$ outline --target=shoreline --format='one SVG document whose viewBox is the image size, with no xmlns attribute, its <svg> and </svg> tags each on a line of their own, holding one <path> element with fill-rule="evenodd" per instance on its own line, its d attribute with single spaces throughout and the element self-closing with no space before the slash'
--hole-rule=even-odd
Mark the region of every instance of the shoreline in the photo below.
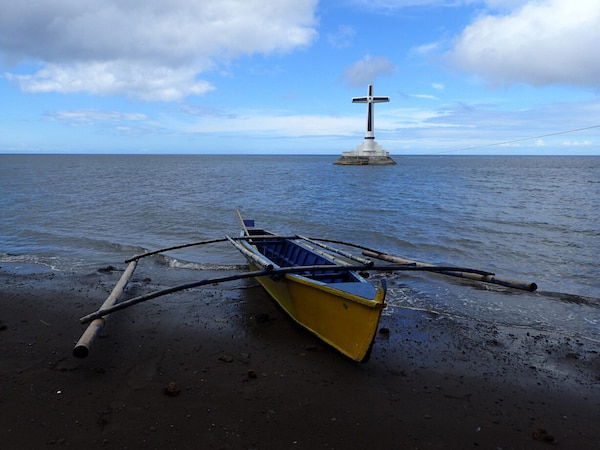
<svg viewBox="0 0 600 450">
<path fill-rule="evenodd" d="M 85 328 L 77 320 L 100 306 L 120 276 L 120 272 L 81 275 L 18 269 L 2 263 L 0 274 L 0 346 L 3 350 L 0 373 L 5 385 L 0 399 L 4 411 L 0 418 L 0 438 L 8 448 L 38 448 L 49 445 L 97 448 L 350 448 L 503 448 L 595 448 L 600 438 L 600 346 L 596 343 L 537 330 L 500 326 L 407 309 L 396 309 L 394 316 L 383 315 L 378 334 L 369 363 L 354 364 L 293 323 L 253 280 L 228 286 L 189 290 L 112 314 L 86 360 L 73 358 L 71 351 Z M 127 296 L 150 289 L 146 280 L 134 277 L 126 291 Z M 165 286 L 184 273 L 165 270 Z M 165 395 L 170 383 L 177 396 Z"/>
</svg>

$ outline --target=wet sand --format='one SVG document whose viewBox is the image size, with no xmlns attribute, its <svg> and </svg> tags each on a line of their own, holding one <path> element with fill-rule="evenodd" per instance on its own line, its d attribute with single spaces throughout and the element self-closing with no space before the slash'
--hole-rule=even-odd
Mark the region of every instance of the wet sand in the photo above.
<svg viewBox="0 0 600 450">
<path fill-rule="evenodd" d="M 121 275 L 91 271 L 87 277 L 3 266 L 0 270 L 0 406 L 0 440 L 3 448 L 44 448 L 55 446 L 76 448 L 181 449 L 211 448 L 222 449 L 372 449 L 541 449 L 546 448 L 597 449 L 600 436 L 600 344 L 531 329 L 501 327 L 400 308 L 383 317 L 370 361 L 362 365 L 348 360 L 290 321 L 252 280 L 222 288 L 213 287 L 179 293 L 112 314 L 86 360 L 72 357 L 73 346 L 85 328 L 77 319 L 99 307 Z M 134 278 L 127 291 L 129 296 L 158 287 L 142 277 Z M 166 272 L 159 287 L 178 283 Z"/>
</svg>

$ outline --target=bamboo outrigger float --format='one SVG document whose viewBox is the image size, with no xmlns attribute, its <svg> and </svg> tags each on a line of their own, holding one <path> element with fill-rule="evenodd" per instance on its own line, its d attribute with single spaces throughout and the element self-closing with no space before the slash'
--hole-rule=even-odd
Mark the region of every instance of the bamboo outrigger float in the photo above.
<svg viewBox="0 0 600 450">
<path fill-rule="evenodd" d="M 165 248 L 133 256 L 127 260 L 128 266 L 110 295 L 98 310 L 81 318 L 81 324 L 90 324 L 77 343 L 73 351 L 74 356 L 84 358 L 89 354 L 90 347 L 104 326 L 108 315 L 114 312 L 151 299 L 183 290 L 248 278 L 256 278 L 263 287 L 292 319 L 349 358 L 361 362 L 368 361 L 382 310 L 385 306 L 386 285 L 385 278 L 375 287 L 359 274 L 365 271 L 425 271 L 534 292 L 537 288 L 536 284 L 499 277 L 493 273 L 474 269 L 449 266 L 438 266 L 391 256 L 369 248 L 347 242 L 298 236 L 279 236 L 254 226 L 254 221 L 244 220 L 238 212 L 242 225 L 241 236 L 207 240 Z M 191 282 L 121 301 L 121 297 L 140 259 L 171 250 L 229 241 L 247 259 L 250 271 L 227 276 Z M 362 250 L 363 257 L 330 245 L 334 243 Z M 382 260 L 387 264 L 376 265 L 371 258 Z"/>
</svg>

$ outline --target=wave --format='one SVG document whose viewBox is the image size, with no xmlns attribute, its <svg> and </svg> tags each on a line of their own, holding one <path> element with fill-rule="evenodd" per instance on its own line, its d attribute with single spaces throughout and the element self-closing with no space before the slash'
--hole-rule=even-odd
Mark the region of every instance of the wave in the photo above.
<svg viewBox="0 0 600 450">
<path fill-rule="evenodd" d="M 109 259 L 96 255 L 93 260 L 85 260 L 72 257 L 40 255 L 5 253 L 0 253 L 0 263 L 10 264 L 13 270 L 17 270 L 21 273 L 28 272 L 36 272 L 43 268 L 56 272 L 71 273 L 88 273 L 92 271 L 100 270 L 105 267 L 113 267 L 125 261 L 114 255 L 122 252 L 117 252 Z M 241 264 L 227 264 L 216 262 L 204 262 L 187 260 L 162 254 L 158 254 L 151 257 L 152 263 L 155 267 L 173 270 L 212 271 L 234 271 L 247 269 L 247 265 Z M 143 249 L 137 248 L 138 252 L 126 252 L 130 255 L 144 253 Z M 118 248 L 132 250 L 127 246 L 119 246 Z M 37 271 L 34 267 L 39 266 Z"/>
<path fill-rule="evenodd" d="M 538 294 L 549 298 L 555 301 L 580 305 L 585 305 L 600 308 L 600 298 L 559 292 L 555 292 L 539 291 Z"/>
<path fill-rule="evenodd" d="M 55 257 L 45 257 L 33 255 L 0 254 L 0 263 L 6 263 L 11 264 L 13 269 L 17 270 L 21 273 L 28 272 L 36 272 L 34 265 L 40 268 L 45 268 L 51 271 L 60 271 L 64 268 L 59 258 Z"/>
<path fill-rule="evenodd" d="M 158 261 L 160 261 L 170 269 L 175 269 L 217 271 L 230 271 L 247 269 L 248 265 L 214 263 L 210 262 L 198 262 L 186 260 L 165 255 L 161 254 L 157 255 Z"/>
<path fill-rule="evenodd" d="M 600 342 L 600 298 L 561 292 L 550 292 L 540 291 L 531 293 L 484 284 L 465 284 L 455 280 L 441 279 L 427 275 L 413 276 L 402 275 L 388 279 L 388 294 L 386 301 L 388 307 L 384 314 L 394 316 L 403 309 L 416 310 L 450 318 L 456 318 L 493 325 L 553 332 L 594 342 Z"/>
</svg>

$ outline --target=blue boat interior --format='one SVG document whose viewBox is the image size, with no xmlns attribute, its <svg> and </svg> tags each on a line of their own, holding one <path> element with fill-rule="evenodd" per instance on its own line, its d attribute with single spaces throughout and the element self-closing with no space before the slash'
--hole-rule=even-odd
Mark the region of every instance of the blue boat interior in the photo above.
<svg viewBox="0 0 600 450">
<path fill-rule="evenodd" d="M 315 253 L 299 244 L 291 240 L 274 237 L 273 239 L 259 239 L 252 241 L 252 245 L 255 245 L 260 253 L 276 265 L 282 267 L 331 265 L 336 264 L 325 257 Z M 353 271 L 329 269 L 325 269 L 321 271 L 317 270 L 299 274 L 305 277 L 329 284 L 334 283 L 353 283 L 362 281 Z M 265 236 L 271 234 L 262 230 L 253 229 L 248 231 L 250 235 L 256 235 Z"/>
</svg>

